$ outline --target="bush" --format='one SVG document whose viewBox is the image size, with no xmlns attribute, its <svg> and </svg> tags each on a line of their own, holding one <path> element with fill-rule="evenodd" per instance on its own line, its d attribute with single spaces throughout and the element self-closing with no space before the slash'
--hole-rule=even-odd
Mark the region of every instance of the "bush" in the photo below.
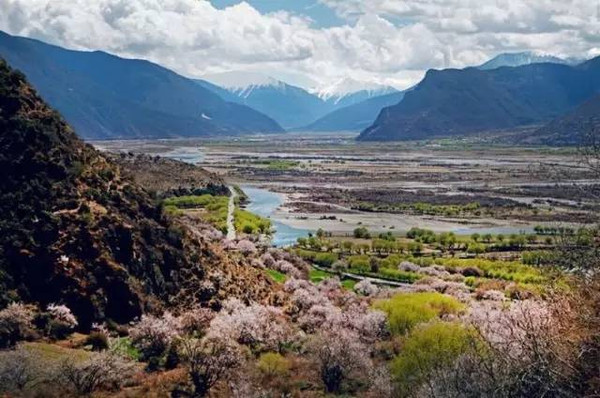
<svg viewBox="0 0 600 398">
<path fill-rule="evenodd" d="M 4 309 L 0 311 L 0 348 L 13 347 L 17 342 L 26 338 L 29 334 L 33 333 L 34 329 L 33 321 L 35 313 L 33 307 L 18 303 L 11 303 Z"/>
<path fill-rule="evenodd" d="M 93 351 L 101 351 L 105 350 L 109 348 L 109 341 L 107 335 L 99 331 L 94 331 L 87 337 L 85 341 L 85 345 L 91 346 Z"/>
<path fill-rule="evenodd" d="M 129 332 L 133 346 L 140 351 L 144 359 L 149 359 L 155 357 L 161 357 L 165 352 L 175 338 L 179 337 L 181 326 L 179 320 L 166 311 L 162 317 L 158 318 L 150 315 L 143 315 L 140 322 L 132 327 Z"/>
<path fill-rule="evenodd" d="M 399 385 L 399 390 L 409 395 L 420 387 L 427 380 L 434 377 L 435 372 L 445 372 L 445 367 L 451 364 L 462 354 L 466 353 L 473 345 L 474 333 L 461 324 L 436 321 L 431 324 L 424 325 L 415 329 L 405 338 L 402 352 L 393 360 L 391 368 L 394 379 Z"/>
<path fill-rule="evenodd" d="M 353 232 L 354 237 L 358 239 L 369 239 L 372 237 L 371 236 L 367 228 L 363 227 L 357 227 Z"/>
<path fill-rule="evenodd" d="M 108 389 L 117 390 L 127 379 L 131 378 L 135 370 L 135 364 L 113 353 L 94 353 L 88 360 L 81 362 L 76 362 L 72 357 L 63 362 L 60 369 L 60 377 L 64 384 L 72 389 L 80 396 L 86 396 L 103 387 Z"/>
<path fill-rule="evenodd" d="M 317 253 L 313 261 L 318 265 L 328 268 L 332 266 L 335 261 L 337 261 L 338 257 L 335 253 Z"/>
<path fill-rule="evenodd" d="M 49 316 L 48 322 L 46 326 L 48 335 L 52 338 L 57 339 L 64 339 L 70 335 L 78 324 L 77 320 L 68 307 L 64 305 L 51 304 L 46 308 Z"/>
<path fill-rule="evenodd" d="M 31 352 L 22 346 L 18 346 L 17 349 L 0 352 L 0 393 L 13 393 L 17 396 L 17 394 L 32 386 L 34 386 L 46 379 L 48 375 L 46 374 L 50 369 L 42 363 L 43 359 L 38 355 Z M 9 394 L 8 396 L 14 396 Z"/>
<path fill-rule="evenodd" d="M 422 293 L 401 293 L 389 299 L 381 300 L 376 301 L 374 305 L 376 309 L 380 309 L 387 314 L 390 331 L 394 334 L 401 335 L 406 333 L 419 323 L 428 321 L 434 318 L 449 314 L 455 314 L 462 310 L 463 306 L 459 301 L 452 297 L 437 293 L 424 292 Z"/>
<path fill-rule="evenodd" d="M 269 378 L 282 377 L 286 377 L 289 371 L 290 366 L 288 360 L 280 354 L 272 352 L 268 352 L 261 355 L 258 361 L 258 368 L 265 376 Z"/>
</svg>

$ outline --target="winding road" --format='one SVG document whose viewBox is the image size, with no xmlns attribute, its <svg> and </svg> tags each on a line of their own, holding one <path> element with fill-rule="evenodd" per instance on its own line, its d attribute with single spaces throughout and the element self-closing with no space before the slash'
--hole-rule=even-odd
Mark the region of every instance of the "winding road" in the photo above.
<svg viewBox="0 0 600 398">
<path fill-rule="evenodd" d="M 227 240 L 236 240 L 236 232 L 235 230 L 234 219 L 235 201 L 237 194 L 236 190 L 230 185 L 229 188 L 231 194 L 229 199 L 227 219 L 226 224 L 227 222 Z"/>
</svg>

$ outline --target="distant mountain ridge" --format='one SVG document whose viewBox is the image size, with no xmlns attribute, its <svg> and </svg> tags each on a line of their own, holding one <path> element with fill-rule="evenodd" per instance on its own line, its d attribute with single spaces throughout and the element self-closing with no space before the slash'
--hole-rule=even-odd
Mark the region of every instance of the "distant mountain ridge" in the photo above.
<svg viewBox="0 0 600 398">
<path fill-rule="evenodd" d="M 219 95 L 225 100 L 246 105 L 271 117 L 286 129 L 314 131 L 332 131 L 353 130 L 360 131 L 374 121 L 381 108 L 398 102 L 390 102 L 388 95 L 394 94 L 400 98 L 399 91 L 391 86 L 367 84 L 349 79 L 343 79 L 328 87 L 308 91 L 267 76 L 255 73 L 241 72 L 228 72 L 219 74 L 205 76 L 203 80 L 196 80 L 197 83 Z M 342 110 L 352 106 L 352 110 Z"/>
<path fill-rule="evenodd" d="M 310 124 L 301 128 L 301 130 L 318 132 L 345 131 L 361 131 L 370 126 L 377 117 L 381 110 L 386 107 L 398 104 L 404 98 L 404 92 L 397 92 L 389 94 L 373 97 L 358 103 L 341 108 L 330 113 Z"/>
<path fill-rule="evenodd" d="M 209 77 L 210 81 L 202 80 L 195 80 L 198 84 L 221 96 L 224 100 L 245 105 L 265 114 L 277 121 L 281 126 L 287 129 L 300 126 L 316 119 L 330 111 L 331 107 L 305 90 L 266 76 L 256 74 L 252 76 L 236 73 L 226 73 Z"/>
<path fill-rule="evenodd" d="M 513 67 L 533 64 L 538 63 L 550 63 L 570 65 L 574 65 L 582 61 L 573 59 L 564 59 L 556 56 L 544 54 L 537 54 L 533 52 L 520 52 L 516 53 L 504 53 L 496 56 L 478 67 L 478 69 L 485 70 L 495 69 L 499 67 Z"/>
<path fill-rule="evenodd" d="M 450 69 L 441 71 L 429 70 L 424 79 L 397 105 L 383 109 L 374 124 L 361 133 L 359 140 L 401 140 L 424 139 L 437 136 L 449 136 L 524 126 L 544 123 L 570 111 L 600 91 L 600 56 L 576 66 L 546 63 L 487 70 L 469 68 L 462 70 Z"/>
<path fill-rule="evenodd" d="M 169 137 L 282 132 L 281 126 L 269 117 L 249 107 L 225 101 L 221 97 L 190 80 L 160 66 L 147 61 L 124 59 L 100 51 L 90 52 L 68 50 L 31 39 L 16 37 L 0 32 L 0 57 L 6 59 L 10 64 L 24 72 L 46 101 L 60 112 L 82 137 L 90 139 L 123 138 L 165 138 Z"/>
</svg>

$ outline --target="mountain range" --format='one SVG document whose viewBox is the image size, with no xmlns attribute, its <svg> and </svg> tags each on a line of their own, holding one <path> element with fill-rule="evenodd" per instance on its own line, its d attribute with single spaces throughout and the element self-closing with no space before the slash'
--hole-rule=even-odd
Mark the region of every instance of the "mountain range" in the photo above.
<svg viewBox="0 0 600 398">
<path fill-rule="evenodd" d="M 225 100 L 249 106 L 271 117 L 286 129 L 293 129 L 299 131 L 327 131 L 352 130 L 359 131 L 369 125 L 375 118 L 383 106 L 390 105 L 389 100 L 366 102 L 372 99 L 398 93 L 397 89 L 389 86 L 373 84 L 367 84 L 349 78 L 338 81 L 331 85 L 317 89 L 306 90 L 261 74 L 236 71 L 204 76 L 204 80 L 197 80 L 197 83 L 219 95 Z M 347 121 L 336 116 L 327 119 L 327 123 L 318 123 L 320 119 L 350 106 L 354 107 L 341 114 L 349 116 L 354 120 Z M 373 112 L 379 103 L 384 104 Z M 358 118 L 354 115 L 357 109 L 359 113 Z"/>
<path fill-rule="evenodd" d="M 482 70 L 477 68 L 434 70 L 427 71 L 425 78 L 396 105 L 382 109 L 374 124 L 362 132 L 357 139 L 381 141 L 425 139 L 438 136 L 451 136 L 542 124 L 571 111 L 600 91 L 600 56 L 575 66 L 547 63 L 534 63 L 529 65 Z"/>
<path fill-rule="evenodd" d="M 35 40 L 13 36 L 0 32 L 0 56 L 24 73 L 46 101 L 61 113 L 82 137 L 90 139 L 171 137 L 255 133 L 271 133 L 284 131 L 279 124 L 267 116 L 253 109 L 238 103 L 228 102 L 212 91 L 202 87 L 193 81 L 160 66 L 144 60 L 125 59 L 99 51 L 89 52 L 67 50 Z"/>
<path fill-rule="evenodd" d="M 478 67 L 479 69 L 486 70 L 495 69 L 501 67 L 511 67 L 527 65 L 538 63 L 550 63 L 572 65 L 582 62 L 581 60 L 573 59 L 566 59 L 551 55 L 542 54 L 538 54 L 531 52 L 518 52 L 516 53 L 503 53 L 496 56 Z"/>
<path fill-rule="evenodd" d="M 383 85 L 361 82 L 346 78 L 325 87 L 307 90 L 261 74 L 242 72 L 231 72 L 206 76 L 204 80 L 186 78 L 148 61 L 122 58 L 99 51 L 88 52 L 68 50 L 31 39 L 16 37 L 0 32 L 0 56 L 25 73 L 38 92 L 51 106 L 60 111 L 82 138 L 91 139 L 188 137 L 261 133 L 278 133 L 286 130 L 303 131 L 362 131 L 358 140 L 407 140 L 475 133 L 546 124 L 573 111 L 600 90 L 598 58 L 577 65 L 575 60 L 530 53 L 501 54 L 480 66 L 462 69 L 430 70 L 419 84 L 405 92 Z M 553 125 L 555 137 L 557 126 L 569 126 L 563 123 Z"/>
</svg>

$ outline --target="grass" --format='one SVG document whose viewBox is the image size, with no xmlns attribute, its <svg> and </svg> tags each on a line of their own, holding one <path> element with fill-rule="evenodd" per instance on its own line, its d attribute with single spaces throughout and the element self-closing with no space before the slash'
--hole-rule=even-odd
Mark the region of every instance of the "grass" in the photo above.
<svg viewBox="0 0 600 398">
<path fill-rule="evenodd" d="M 139 360 L 142 354 L 131 344 L 131 340 L 127 337 L 120 337 L 115 339 L 115 341 L 111 343 L 111 349 L 133 360 Z"/>
<path fill-rule="evenodd" d="M 331 273 L 315 269 L 311 269 L 309 273 L 309 278 L 311 282 L 315 283 L 319 283 L 326 279 L 330 278 L 334 275 Z"/>
<path fill-rule="evenodd" d="M 396 295 L 389 299 L 377 300 L 374 304 L 374 308 L 384 311 L 388 316 L 388 324 L 391 332 L 396 335 L 404 335 L 418 324 L 429 321 L 447 314 L 455 314 L 461 311 L 465 307 L 459 301 L 452 297 L 437 293 L 424 292 L 420 293 L 403 293 Z"/>
<path fill-rule="evenodd" d="M 202 219 L 211 224 L 224 233 L 227 233 L 227 219 L 229 200 L 229 196 L 215 196 L 208 194 L 197 196 L 184 196 L 167 198 L 163 202 L 164 209 L 168 214 L 177 215 L 182 214 L 184 210 L 197 209 L 203 209 L 205 212 L 198 214 Z M 234 210 L 234 225 L 237 232 L 251 234 L 262 233 L 267 234 L 271 232 L 272 225 L 270 220 L 264 218 L 242 209 L 237 206 Z"/>
<path fill-rule="evenodd" d="M 257 215 L 242 209 L 236 208 L 234 211 L 234 222 L 235 228 L 238 233 L 254 234 L 256 233 L 269 234 L 271 233 L 272 225 L 270 220 Z"/>
<path fill-rule="evenodd" d="M 163 201 L 163 205 L 166 212 L 170 214 L 177 215 L 183 213 L 183 209 L 194 209 L 201 208 L 206 211 L 199 215 L 203 220 L 211 224 L 221 231 L 225 233 L 227 229 L 227 219 L 229 196 L 215 196 L 208 194 L 197 196 L 184 196 L 167 198 Z"/>
<path fill-rule="evenodd" d="M 276 282 L 280 283 L 284 283 L 285 282 L 287 278 L 286 275 L 278 271 L 270 269 L 267 269 L 266 271 L 272 279 Z"/>
<path fill-rule="evenodd" d="M 54 361 L 61 361 L 68 358 L 72 358 L 78 361 L 84 361 L 90 358 L 90 352 L 84 350 L 80 350 L 62 347 L 58 345 L 54 344 L 39 342 L 28 342 L 24 344 L 25 349 L 40 356 L 42 359 Z"/>
<path fill-rule="evenodd" d="M 477 348 L 472 343 L 477 340 L 474 332 L 460 323 L 444 322 L 437 321 L 415 329 L 404 339 L 401 353 L 392 361 L 391 368 L 392 374 L 402 391 L 409 392 L 414 388 L 422 385 L 422 383 L 434 370 L 443 368 L 448 365 L 454 363 L 459 356 Z"/>
<path fill-rule="evenodd" d="M 358 281 L 351 279 L 346 279 L 341 282 L 343 288 L 347 290 L 352 291 L 354 290 L 354 286 L 358 283 Z"/>
</svg>

